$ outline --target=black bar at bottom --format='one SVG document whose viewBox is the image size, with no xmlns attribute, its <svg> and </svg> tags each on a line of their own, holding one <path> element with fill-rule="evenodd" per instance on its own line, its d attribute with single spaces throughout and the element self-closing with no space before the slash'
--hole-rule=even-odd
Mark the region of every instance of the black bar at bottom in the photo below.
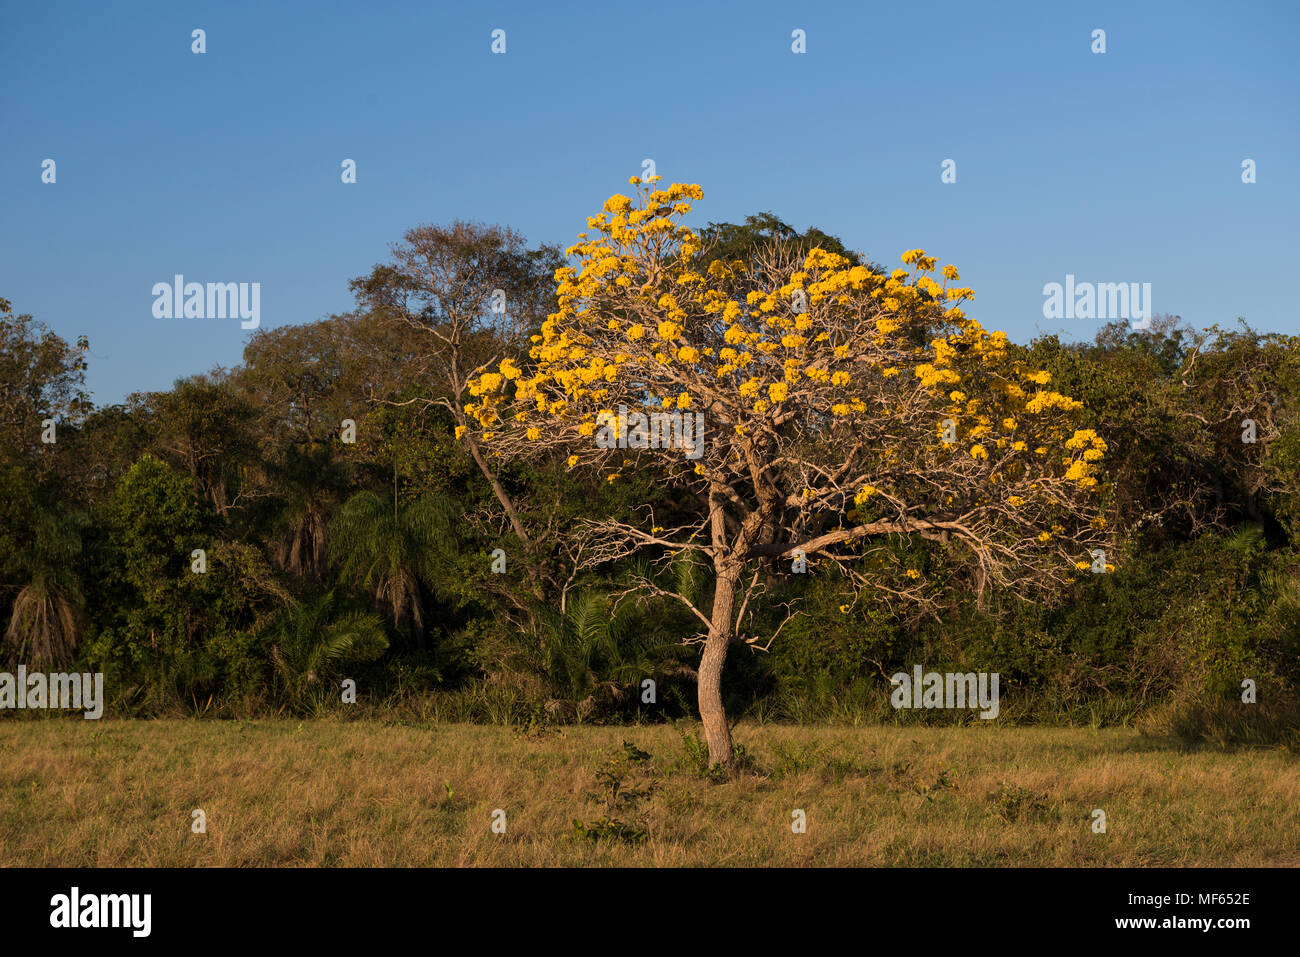
<svg viewBox="0 0 1300 957">
<path fill-rule="evenodd" d="M 1179 940 L 1197 937 L 1230 947 L 1260 932 L 1276 935 L 1296 928 L 1296 869 L 1164 869 L 630 870 L 78 869 L 0 869 L 0 919 L 6 944 L 31 939 L 116 939 L 129 946 L 163 943 L 375 943 L 397 933 L 450 942 L 464 934 L 495 946 L 514 940 L 529 944 L 621 941 L 632 948 L 665 946 L 685 932 L 693 943 L 716 938 L 732 946 L 751 938 L 771 945 L 774 932 L 816 945 L 833 934 L 868 945 L 889 942 L 975 948 L 1028 931 L 1042 940 Z"/>
</svg>

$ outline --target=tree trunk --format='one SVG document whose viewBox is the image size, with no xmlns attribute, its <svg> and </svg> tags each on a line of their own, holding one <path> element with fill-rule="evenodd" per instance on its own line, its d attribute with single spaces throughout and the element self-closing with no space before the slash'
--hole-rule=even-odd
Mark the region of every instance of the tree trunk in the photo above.
<svg viewBox="0 0 1300 957">
<path fill-rule="evenodd" d="M 732 634 L 732 618 L 740 569 L 729 567 L 719 571 L 716 577 L 711 624 L 705 644 L 698 673 L 698 705 L 710 756 L 710 763 L 723 766 L 729 770 L 734 769 L 734 753 L 721 695 L 721 677 Z"/>
</svg>

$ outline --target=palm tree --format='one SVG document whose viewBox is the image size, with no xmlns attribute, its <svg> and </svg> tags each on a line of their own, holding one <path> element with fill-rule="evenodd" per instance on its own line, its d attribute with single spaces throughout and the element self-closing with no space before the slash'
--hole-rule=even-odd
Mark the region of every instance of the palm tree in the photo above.
<svg viewBox="0 0 1300 957">
<path fill-rule="evenodd" d="M 25 582 L 15 598 L 4 642 L 10 657 L 36 670 L 54 670 L 72 663 L 82 628 L 80 609 L 83 599 L 73 565 L 81 550 L 81 531 L 88 521 L 83 513 L 40 509 L 35 514 L 33 535 L 28 546 L 10 559 L 9 569 Z"/>
<path fill-rule="evenodd" d="M 374 660 L 388 648 L 388 641 L 382 622 L 375 614 L 339 609 L 332 590 L 316 598 L 288 605 L 270 624 L 263 634 L 271 643 L 269 655 L 282 690 L 294 706 L 313 702 L 318 708 L 333 691 L 326 680 L 341 664 Z"/>
<path fill-rule="evenodd" d="M 364 491 L 350 497 L 333 522 L 330 554 L 339 567 L 341 580 L 370 594 L 378 606 L 386 609 L 396 627 L 409 618 L 419 648 L 424 649 L 425 620 L 422 587 L 434 580 L 454 534 L 455 519 L 447 501 L 431 494 L 399 506 L 396 494 L 391 505 L 372 492 Z"/>
<path fill-rule="evenodd" d="M 320 581 L 327 567 L 328 547 L 328 513 L 338 497 L 338 490 L 347 486 L 342 464 L 334 460 L 329 446 L 323 446 L 318 449 L 301 450 L 290 446 L 285 462 L 279 471 L 278 483 L 283 490 L 284 506 L 280 516 L 281 531 L 275 545 L 275 556 L 280 567 L 298 576 Z"/>
<path fill-rule="evenodd" d="M 538 612 L 540 646 L 533 667 L 541 671 L 554 697 L 547 708 L 566 711 L 584 719 L 600 707 L 621 700 L 629 686 L 635 686 L 642 678 L 680 673 L 681 641 L 666 632 L 662 610 L 628 600 L 613 603 L 607 595 L 593 589 L 577 593 L 567 602 L 563 612 L 547 607 Z"/>
</svg>

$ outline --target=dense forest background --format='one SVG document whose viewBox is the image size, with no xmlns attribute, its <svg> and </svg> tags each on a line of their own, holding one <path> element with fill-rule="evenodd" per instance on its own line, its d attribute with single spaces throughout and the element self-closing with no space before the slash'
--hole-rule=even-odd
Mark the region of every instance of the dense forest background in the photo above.
<svg viewBox="0 0 1300 957">
<path fill-rule="evenodd" d="M 579 574 L 563 531 L 584 515 L 625 513 L 648 502 L 669 517 L 679 490 L 637 478 L 616 485 L 574 477 L 562 463 L 491 466 L 516 514 L 504 512 L 474 448 L 457 439 L 454 410 L 465 371 L 449 367 L 441 329 L 455 289 L 417 289 L 396 246 L 393 260 L 354 280 L 355 312 L 253 333 L 241 366 L 188 376 L 166 392 L 132 394 L 123 404 L 95 408 L 83 388 L 88 343 L 67 341 L 0 299 L 0 616 L 6 665 L 105 672 L 110 715 L 386 713 L 400 720 L 452 719 L 501 722 L 664 720 L 693 715 L 696 621 L 670 600 L 628 592 L 625 564 Z M 1113 574 L 1086 574 L 1047 602 L 989 589 L 978 596 L 906 536 L 891 545 L 925 567 L 942 610 L 914 617 L 866 599 L 846 604 L 843 582 L 771 563 L 766 593 L 743 628 L 763 636 L 792 608 L 799 610 L 767 652 L 743 647 L 727 658 L 727 713 L 737 718 L 798 721 L 972 721 L 970 713 L 892 711 L 887 675 L 903 669 L 1000 672 L 1003 722 L 1140 723 L 1190 739 L 1295 740 L 1300 664 L 1300 341 L 1247 328 L 1195 330 L 1162 316 L 1146 332 L 1112 323 L 1087 344 L 1046 336 L 1013 348 L 1085 407 L 1082 423 L 1108 442 L 1103 498 L 1118 547 Z M 527 336 L 551 309 L 559 249 L 527 246 L 510 230 L 462 224 L 411 231 L 406 245 L 433 244 L 449 277 L 489 262 L 510 306 L 458 345 L 470 366 L 509 355 L 527 365 Z M 707 255 L 734 259 L 771 245 L 849 252 L 838 239 L 763 215 L 709 227 Z M 681 563 L 652 573 L 672 575 L 679 590 L 707 590 L 708 568 Z M 358 705 L 341 703 L 342 679 L 356 680 Z M 1258 704 L 1242 705 L 1242 680 L 1257 683 Z M 506 573 L 492 572 L 494 549 L 506 552 Z M 655 702 L 643 701 L 643 679 L 656 681 Z"/>
</svg>

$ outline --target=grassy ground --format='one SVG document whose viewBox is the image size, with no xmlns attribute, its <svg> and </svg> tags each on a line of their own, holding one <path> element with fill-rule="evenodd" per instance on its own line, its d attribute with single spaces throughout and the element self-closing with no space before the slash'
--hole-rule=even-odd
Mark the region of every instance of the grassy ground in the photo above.
<svg viewBox="0 0 1300 957">
<path fill-rule="evenodd" d="M 681 731 L 670 727 L 573 727 L 531 735 L 501 727 L 449 725 L 416 728 L 365 722 L 11 721 L 0 722 L 0 863 L 7 865 L 150 866 L 329 865 L 333 866 L 526 865 L 945 865 L 1300 865 L 1300 761 L 1282 751 L 1184 751 L 1119 730 L 996 728 L 907 729 L 741 726 L 735 735 L 754 761 L 754 769 L 722 784 L 701 774 Z M 191 832 L 191 810 L 206 812 L 206 835 Z M 492 833 L 490 819 L 495 809 L 505 810 L 505 834 Z M 806 812 L 807 833 L 792 833 L 793 810 Z M 1093 809 L 1106 811 L 1106 833 L 1092 832 Z M 627 756 L 624 740 L 650 756 Z M 575 819 L 598 838 L 580 836 Z"/>
</svg>

